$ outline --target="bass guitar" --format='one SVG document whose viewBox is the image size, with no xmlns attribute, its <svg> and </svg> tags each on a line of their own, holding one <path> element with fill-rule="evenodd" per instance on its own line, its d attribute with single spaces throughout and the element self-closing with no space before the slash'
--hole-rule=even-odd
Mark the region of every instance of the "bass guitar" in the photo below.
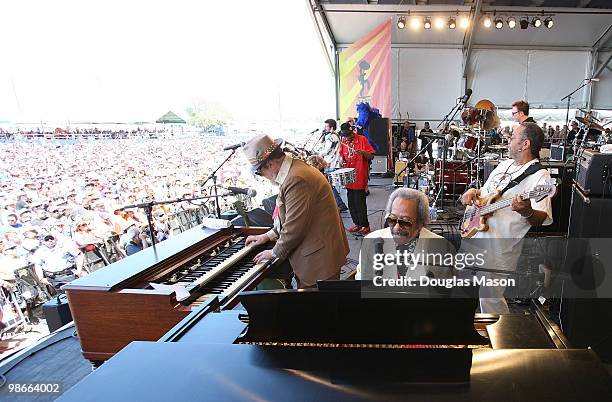
<svg viewBox="0 0 612 402">
<path fill-rule="evenodd" d="M 511 198 L 498 201 L 502 194 L 499 191 L 488 196 L 478 198 L 478 202 L 473 205 L 466 208 L 461 225 L 461 232 L 462 238 L 469 238 L 473 236 L 478 232 L 483 232 L 488 230 L 487 220 L 489 216 L 499 210 L 510 206 L 512 202 Z M 556 186 L 550 182 L 545 184 L 537 185 L 533 190 L 519 194 L 523 200 L 532 199 L 539 201 L 547 197 L 553 197 L 556 192 Z"/>
</svg>

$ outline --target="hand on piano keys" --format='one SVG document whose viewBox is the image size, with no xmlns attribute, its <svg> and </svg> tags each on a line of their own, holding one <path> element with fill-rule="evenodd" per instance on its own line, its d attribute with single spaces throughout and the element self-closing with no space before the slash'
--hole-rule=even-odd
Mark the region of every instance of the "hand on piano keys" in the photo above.
<svg viewBox="0 0 612 402">
<path fill-rule="evenodd" d="M 254 247 L 266 244 L 270 240 L 268 236 L 264 233 L 265 234 L 256 235 L 252 235 L 247 237 L 245 242 L 246 246 L 249 246 Z"/>
<path fill-rule="evenodd" d="M 274 259 L 274 257 L 272 253 L 272 250 L 264 250 L 256 255 L 253 260 L 256 264 L 259 264 L 265 261 Z"/>
</svg>

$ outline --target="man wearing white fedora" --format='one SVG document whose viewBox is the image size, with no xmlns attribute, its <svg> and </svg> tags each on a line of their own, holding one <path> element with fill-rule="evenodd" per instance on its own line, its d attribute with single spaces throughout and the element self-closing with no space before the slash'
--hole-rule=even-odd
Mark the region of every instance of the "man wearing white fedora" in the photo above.
<svg viewBox="0 0 612 402">
<path fill-rule="evenodd" d="M 258 135 L 243 145 L 243 151 L 251 166 L 251 172 L 266 178 L 279 187 L 279 193 L 277 198 L 278 216 L 272 229 L 265 234 L 247 237 L 246 245 L 263 245 L 270 241 L 277 241 L 272 249 L 263 251 L 254 258 L 257 263 L 267 259 L 278 258 L 282 260 L 288 259 L 297 278 L 298 286 L 302 288 L 315 287 L 318 280 L 339 279 L 340 269 L 345 264 L 349 249 L 347 238 L 343 227 L 330 184 L 321 172 L 301 161 L 285 154 L 280 146 L 283 139 L 273 140 L 269 135 Z"/>
</svg>

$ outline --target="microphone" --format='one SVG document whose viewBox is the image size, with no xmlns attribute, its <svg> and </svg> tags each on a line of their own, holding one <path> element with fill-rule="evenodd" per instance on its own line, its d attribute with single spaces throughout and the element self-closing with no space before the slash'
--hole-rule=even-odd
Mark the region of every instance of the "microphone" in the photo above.
<svg viewBox="0 0 612 402">
<path fill-rule="evenodd" d="M 473 89 L 467 89 L 465 95 L 459 98 L 460 101 L 465 103 L 471 96 L 473 91 L 471 90 Z"/>
<path fill-rule="evenodd" d="M 379 238 L 374 241 L 374 245 L 375 253 L 380 255 L 384 254 L 383 246 L 384 242 L 383 238 Z M 382 276 L 383 274 L 383 269 L 374 269 L 374 275 L 377 276 Z"/>
<path fill-rule="evenodd" d="M 314 134 L 314 133 L 319 131 L 321 129 L 318 128 L 314 130 L 309 133 L 308 135 Z"/>
<path fill-rule="evenodd" d="M 229 186 L 225 188 L 231 192 L 235 194 L 243 194 L 252 197 L 256 196 L 256 190 L 248 188 L 242 188 Z"/>
<path fill-rule="evenodd" d="M 222 149 L 225 151 L 230 150 L 234 150 L 241 147 L 245 144 L 245 142 L 241 142 L 239 143 L 227 146 Z"/>
</svg>

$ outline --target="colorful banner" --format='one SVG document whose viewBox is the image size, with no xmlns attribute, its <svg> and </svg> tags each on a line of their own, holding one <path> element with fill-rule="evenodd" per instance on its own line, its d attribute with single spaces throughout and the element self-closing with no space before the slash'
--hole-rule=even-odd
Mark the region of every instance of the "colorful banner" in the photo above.
<svg viewBox="0 0 612 402">
<path fill-rule="evenodd" d="M 391 117 L 391 55 L 390 51 L 391 45 L 391 20 L 389 19 L 348 48 L 342 51 L 339 56 L 340 84 L 340 121 L 346 121 L 348 117 L 355 117 L 357 113 L 355 106 L 361 102 L 368 102 L 372 108 L 378 108 L 383 117 Z"/>
</svg>

